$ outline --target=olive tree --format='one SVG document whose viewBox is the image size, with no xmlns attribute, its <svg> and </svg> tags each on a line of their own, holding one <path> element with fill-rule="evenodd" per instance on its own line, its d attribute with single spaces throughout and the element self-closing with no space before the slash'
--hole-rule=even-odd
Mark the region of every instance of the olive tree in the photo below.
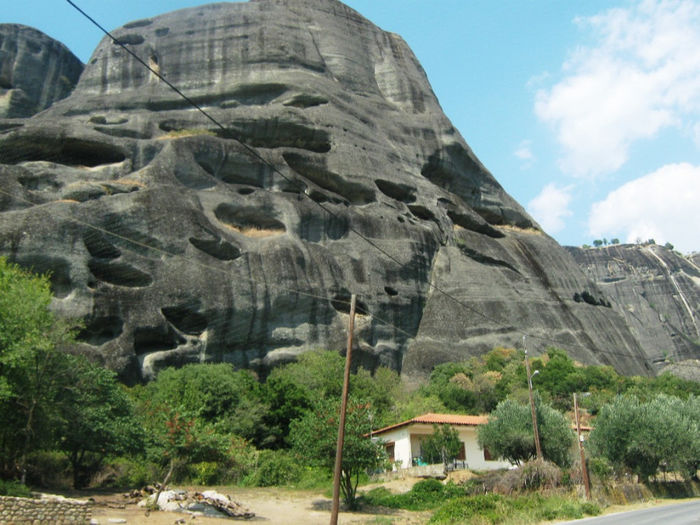
<svg viewBox="0 0 700 525">
<path fill-rule="evenodd" d="M 488 448 L 492 455 L 506 460 L 518 465 L 536 456 L 531 411 L 529 407 L 512 400 L 505 400 L 499 404 L 491 414 L 488 423 L 478 429 L 478 443 L 483 448 Z M 542 451 L 544 458 L 562 467 L 568 467 L 571 462 L 571 449 L 575 440 L 569 421 L 560 413 L 536 397 L 536 413 Z"/>
<path fill-rule="evenodd" d="M 697 399 L 693 396 L 684 401 L 674 397 L 661 394 L 646 403 L 632 396 L 618 396 L 613 402 L 602 407 L 590 437 L 590 447 L 594 454 L 605 458 L 618 469 L 628 469 L 645 480 L 656 474 L 660 468 L 677 471 L 688 477 L 694 476 L 700 463 L 700 412 Z"/>
</svg>

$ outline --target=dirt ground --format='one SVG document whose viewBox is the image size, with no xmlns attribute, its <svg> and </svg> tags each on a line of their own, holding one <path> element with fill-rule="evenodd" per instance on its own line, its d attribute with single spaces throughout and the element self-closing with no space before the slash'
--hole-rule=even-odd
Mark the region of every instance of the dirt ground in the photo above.
<svg viewBox="0 0 700 525">
<path fill-rule="evenodd" d="M 321 494 L 305 491 L 297 491 L 275 488 L 256 488 L 216 487 L 215 489 L 254 512 L 256 516 L 250 520 L 235 520 L 268 525 L 325 525 L 329 523 L 332 500 Z M 146 512 L 144 508 L 138 507 L 120 493 L 89 494 L 96 502 L 93 512 L 93 518 L 101 525 L 117 523 L 158 525 L 172 525 L 177 523 L 209 525 L 218 524 L 231 524 L 234 520 L 194 516 L 184 513 L 157 511 Z M 410 512 L 398 510 L 370 508 L 354 512 L 340 511 L 338 524 L 417 525 L 425 523 L 429 518 L 431 513 Z M 395 492 L 409 491 L 416 479 L 406 479 L 362 487 L 363 491 L 381 485 Z M 201 491 L 202 487 L 183 487 L 189 489 Z"/>
</svg>

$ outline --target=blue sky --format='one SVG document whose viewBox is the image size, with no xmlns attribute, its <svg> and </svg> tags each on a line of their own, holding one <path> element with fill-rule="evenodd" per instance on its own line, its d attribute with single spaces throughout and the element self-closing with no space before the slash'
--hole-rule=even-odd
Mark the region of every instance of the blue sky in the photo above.
<svg viewBox="0 0 700 525">
<path fill-rule="evenodd" d="M 500 183 L 562 244 L 579 245 L 603 238 L 631 242 L 653 238 L 659 243 L 671 242 L 682 252 L 700 251 L 700 0 L 588 0 L 584 2 L 546 0 L 346 0 L 347 4 L 384 29 L 402 35 L 420 60 L 444 110 L 482 161 Z M 85 63 L 102 35 L 64 0 L 25 0 L 4 5 L 0 22 L 17 22 L 35 27 L 66 44 Z M 130 21 L 207 2 L 191 0 L 73 0 L 110 30 Z"/>
</svg>

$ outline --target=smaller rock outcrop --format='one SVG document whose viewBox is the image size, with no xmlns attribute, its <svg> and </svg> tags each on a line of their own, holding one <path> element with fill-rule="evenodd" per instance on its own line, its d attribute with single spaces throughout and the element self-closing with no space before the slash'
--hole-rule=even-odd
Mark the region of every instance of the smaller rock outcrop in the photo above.
<svg viewBox="0 0 700 525">
<path fill-rule="evenodd" d="M 598 304 L 609 305 L 623 316 L 642 347 L 647 359 L 656 365 L 658 371 L 670 364 L 696 359 L 700 348 L 700 269 L 697 258 L 685 257 L 674 251 L 659 245 L 641 245 L 625 244 L 592 249 L 567 248 L 586 275 L 599 287 L 604 297 L 580 296 L 585 302 L 592 300 Z M 677 367 L 668 370 L 684 377 Z M 685 370 L 691 365 L 683 365 Z"/>
<path fill-rule="evenodd" d="M 16 24 L 0 24 L 0 118 L 14 118 L 29 117 L 47 108 L 54 102 L 68 96 L 76 85 L 84 67 L 81 61 L 62 44 L 36 29 Z"/>
</svg>

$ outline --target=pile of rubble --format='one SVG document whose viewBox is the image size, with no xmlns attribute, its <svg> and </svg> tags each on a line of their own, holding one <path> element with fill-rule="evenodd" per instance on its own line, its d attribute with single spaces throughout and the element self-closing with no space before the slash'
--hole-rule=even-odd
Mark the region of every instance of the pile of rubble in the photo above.
<svg viewBox="0 0 700 525">
<path fill-rule="evenodd" d="M 222 518 L 247 519 L 254 518 L 255 514 L 239 503 L 232 500 L 227 496 L 212 490 L 201 492 L 191 492 L 184 490 L 164 490 L 158 496 L 158 501 L 154 502 L 158 490 L 154 487 L 149 486 L 142 489 L 132 491 L 124 496 L 133 499 L 140 499 L 138 506 L 151 508 L 156 507 L 161 510 L 180 512 L 184 512 L 195 515 Z"/>
</svg>

